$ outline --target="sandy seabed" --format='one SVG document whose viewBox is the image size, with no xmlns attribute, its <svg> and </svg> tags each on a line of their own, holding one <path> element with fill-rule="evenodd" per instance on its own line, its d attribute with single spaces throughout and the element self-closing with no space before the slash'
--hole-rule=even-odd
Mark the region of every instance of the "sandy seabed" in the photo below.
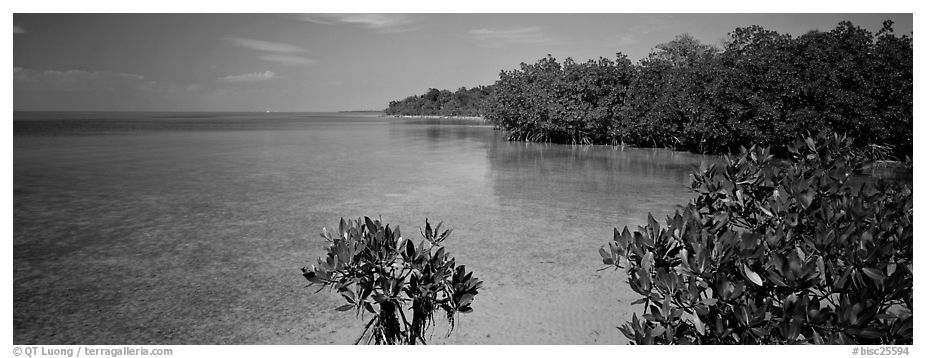
<svg viewBox="0 0 926 358">
<path fill-rule="evenodd" d="M 242 128 L 229 120 L 230 131 L 206 128 L 193 131 L 141 130 L 124 134 L 15 137 L 13 244 L 13 344 L 352 344 L 365 324 L 351 312 L 334 311 L 345 302 L 335 293 L 308 288 L 300 270 L 325 252 L 326 242 L 318 236 L 322 226 L 334 227 L 341 216 L 382 215 L 384 223 L 400 224 L 405 237 L 418 242 L 425 217 L 455 230 L 445 245 L 451 254 L 485 283 L 468 314 L 459 316 L 455 330 L 448 338 L 446 322 L 438 318 L 430 342 L 436 344 L 626 344 L 617 327 L 641 311 L 622 271 L 604 270 L 597 249 L 611 240 L 614 226 L 644 224 L 647 211 L 661 219 L 687 197 L 687 172 L 701 157 L 664 151 L 512 143 L 490 128 L 469 125 L 393 124 L 375 118 L 356 123 L 337 120 L 285 121 L 266 128 Z M 156 119 L 143 124 L 165 126 Z"/>
</svg>

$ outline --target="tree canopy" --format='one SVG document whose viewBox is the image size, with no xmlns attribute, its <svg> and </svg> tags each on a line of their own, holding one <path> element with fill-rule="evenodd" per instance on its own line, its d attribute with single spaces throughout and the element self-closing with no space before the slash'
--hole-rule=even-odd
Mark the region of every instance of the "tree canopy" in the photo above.
<svg viewBox="0 0 926 358">
<path fill-rule="evenodd" d="M 391 101 L 385 113 L 391 115 L 430 115 L 453 116 L 482 116 L 482 105 L 486 98 L 491 92 L 493 86 L 478 86 L 469 89 L 462 87 L 453 92 L 431 88 L 421 96 L 412 96 L 400 101 Z"/>
<path fill-rule="evenodd" d="M 655 47 L 650 54 L 635 64 L 618 52 L 614 60 L 602 58 L 581 63 L 568 58 L 561 62 L 549 55 L 532 64 L 522 63 L 518 69 L 503 70 L 493 85 L 453 91 L 429 89 L 425 94 L 391 102 L 386 114 L 425 115 L 480 115 L 511 133 L 508 139 L 579 144 L 622 144 L 683 149 L 706 153 L 728 153 L 741 146 L 766 145 L 778 151 L 794 139 L 809 135 L 839 133 L 856 138 L 856 146 L 888 146 L 897 158 L 912 157 L 913 139 L 913 62 L 912 37 L 894 35 L 891 21 L 885 21 L 877 34 L 844 21 L 830 31 L 812 31 L 796 37 L 755 26 L 734 29 L 721 47 L 706 45 L 686 33 Z"/>
</svg>

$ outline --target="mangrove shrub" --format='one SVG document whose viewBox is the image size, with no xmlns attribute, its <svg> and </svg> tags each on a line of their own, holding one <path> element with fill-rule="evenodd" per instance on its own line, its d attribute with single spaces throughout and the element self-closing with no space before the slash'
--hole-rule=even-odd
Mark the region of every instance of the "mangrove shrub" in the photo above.
<svg viewBox="0 0 926 358">
<path fill-rule="evenodd" d="M 384 113 L 388 115 L 416 115 L 439 116 L 480 116 L 484 114 L 484 108 L 485 98 L 492 92 L 492 86 L 478 86 L 469 89 L 462 87 L 453 92 L 431 88 L 421 96 L 410 96 L 402 100 L 391 101 Z"/>
<path fill-rule="evenodd" d="M 854 137 L 858 147 L 874 144 L 892 146 L 894 158 L 912 157 L 913 123 L 912 38 L 906 35 L 895 36 L 891 21 L 886 21 L 880 31 L 873 33 L 849 22 L 842 22 L 831 31 L 812 31 L 797 37 L 754 26 L 735 29 L 721 48 L 703 44 L 689 35 L 681 35 L 669 42 L 657 45 L 649 55 L 635 64 L 619 53 L 616 60 L 601 59 L 580 64 L 568 58 L 561 63 L 551 56 L 501 73 L 485 103 L 485 116 L 510 133 L 509 139 L 574 144 L 598 144 L 621 143 L 639 146 L 668 147 L 710 153 L 728 153 L 741 146 L 761 145 L 782 148 L 808 131 L 812 134 L 842 133 Z"/>
<path fill-rule="evenodd" d="M 326 257 L 317 259 L 317 265 L 302 268 L 303 276 L 312 283 L 335 290 L 347 303 L 335 309 L 339 311 L 354 311 L 358 317 L 367 313 L 372 315 L 356 343 L 363 342 L 381 344 L 426 344 L 424 333 L 432 325 L 435 312 L 443 311 L 453 331 L 456 313 L 472 312 L 471 304 L 482 283 L 447 253 L 440 243 L 449 238 L 451 230 L 440 231 L 441 224 L 434 228 L 427 222 L 422 234 L 423 239 L 416 244 L 402 236 L 398 225 L 393 229 L 379 221 L 366 217 L 354 221 L 341 219 L 335 236 L 323 228 L 322 237 L 330 243 Z"/>
<path fill-rule="evenodd" d="M 614 117 L 627 92 L 633 73 L 633 66 L 627 57 L 618 53 L 617 60 L 603 59 L 578 64 L 569 57 L 561 64 L 550 55 L 534 64 L 522 63 L 520 70 L 502 71 L 486 104 L 486 118 L 510 132 L 509 140 L 517 140 L 579 144 L 609 143 Z"/>
<path fill-rule="evenodd" d="M 627 269 L 629 286 L 642 297 L 633 303 L 643 305 L 642 316 L 636 315 L 619 329 L 635 344 L 912 344 L 913 305 L 912 256 L 913 219 L 911 186 L 904 184 L 891 184 L 858 175 L 871 165 L 870 154 L 856 149 L 846 137 L 831 135 L 824 138 L 800 140 L 788 147 L 788 158 L 774 158 L 767 148 L 752 148 L 735 157 L 727 157 L 723 166 L 705 166 L 694 172 L 691 187 L 696 195 L 682 212 L 667 218 L 664 226 L 650 216 L 647 224 L 634 231 L 615 229 L 613 240 L 599 250 L 605 265 Z"/>
</svg>

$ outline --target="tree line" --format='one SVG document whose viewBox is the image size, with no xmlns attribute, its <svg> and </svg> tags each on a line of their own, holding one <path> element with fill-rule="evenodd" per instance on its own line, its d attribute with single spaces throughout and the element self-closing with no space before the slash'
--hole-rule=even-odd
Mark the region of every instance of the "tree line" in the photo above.
<svg viewBox="0 0 926 358">
<path fill-rule="evenodd" d="M 491 92 L 493 86 L 478 86 L 469 89 L 462 87 L 453 92 L 431 88 L 421 96 L 411 96 L 399 101 L 391 101 L 388 107 L 384 112 L 389 115 L 429 115 L 452 116 L 482 116 L 485 100 Z"/>
<path fill-rule="evenodd" d="M 582 144 L 622 144 L 652 147 L 667 147 L 705 153 L 725 153 L 755 144 L 782 148 L 795 139 L 810 135 L 838 133 L 854 137 L 858 145 L 879 147 L 901 158 L 912 155 L 913 141 L 913 63 L 912 38 L 906 35 L 896 36 L 888 19 L 876 34 L 845 21 L 830 31 L 817 30 L 795 37 L 756 26 L 735 29 L 721 46 L 706 45 L 686 33 L 659 45 L 645 58 L 635 64 L 619 52 L 614 60 L 602 58 L 581 63 L 568 58 L 561 62 L 549 55 L 533 64 L 522 63 L 518 69 L 502 71 L 494 85 L 453 92 L 431 89 L 424 95 L 391 102 L 387 114 L 423 114 L 462 115 L 461 107 L 472 109 L 464 115 L 482 115 L 510 133 L 510 140 Z M 458 94 L 469 94 L 469 102 L 456 101 Z"/>
</svg>

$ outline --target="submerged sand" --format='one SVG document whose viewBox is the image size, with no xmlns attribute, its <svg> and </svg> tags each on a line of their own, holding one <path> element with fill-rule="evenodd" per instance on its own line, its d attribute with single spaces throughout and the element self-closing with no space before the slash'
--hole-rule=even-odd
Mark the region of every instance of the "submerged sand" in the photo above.
<svg viewBox="0 0 926 358">
<path fill-rule="evenodd" d="M 702 157 L 663 151 L 506 143 L 503 135 L 483 126 L 384 123 L 374 118 L 375 123 L 284 122 L 285 128 L 144 132 L 99 135 L 14 137 L 13 343 L 20 344 L 352 344 L 364 323 L 351 312 L 334 311 L 343 302 L 336 294 L 307 287 L 299 269 L 324 253 L 325 241 L 318 236 L 322 226 L 335 226 L 340 216 L 382 215 L 384 222 L 401 225 L 406 236 L 416 240 L 426 217 L 455 229 L 447 250 L 485 282 L 469 314 L 460 316 L 452 336 L 446 337 L 447 324 L 438 320 L 431 342 L 437 344 L 622 344 L 627 341 L 616 328 L 642 308 L 628 304 L 638 297 L 629 289 L 623 272 L 603 271 L 597 249 L 611 239 L 613 227 L 643 225 L 648 211 L 661 218 L 687 199 L 687 170 Z"/>
</svg>

